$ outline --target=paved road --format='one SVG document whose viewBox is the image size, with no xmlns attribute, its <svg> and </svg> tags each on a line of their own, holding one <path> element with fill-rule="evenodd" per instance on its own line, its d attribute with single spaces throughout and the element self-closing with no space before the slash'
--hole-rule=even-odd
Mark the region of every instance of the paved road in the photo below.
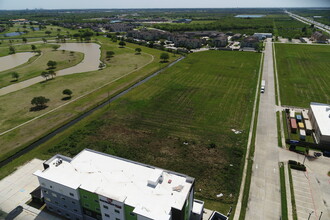
<svg viewBox="0 0 330 220">
<path fill-rule="evenodd" d="M 261 94 L 260 101 L 257 127 L 255 152 L 249 199 L 247 212 L 246 215 L 246 219 L 263 220 L 280 219 L 281 211 L 280 193 L 278 164 L 279 160 L 279 150 L 277 141 L 276 118 L 275 93 L 273 60 L 272 45 L 271 39 L 268 39 L 266 43 L 263 71 L 263 79 L 266 80 L 266 89 L 264 94 Z"/>
<path fill-rule="evenodd" d="M 288 15 L 297 20 L 304 23 L 309 25 L 314 24 L 315 27 L 330 34 L 330 26 L 320 23 L 304 17 L 297 15 L 287 11 L 285 11 Z"/>
</svg>

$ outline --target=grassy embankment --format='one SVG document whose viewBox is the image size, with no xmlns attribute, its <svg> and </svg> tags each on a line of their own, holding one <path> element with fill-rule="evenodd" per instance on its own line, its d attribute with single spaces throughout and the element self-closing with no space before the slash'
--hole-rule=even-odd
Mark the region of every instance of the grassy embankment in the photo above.
<svg viewBox="0 0 330 220">
<path fill-rule="evenodd" d="M 88 109 L 98 104 L 109 96 L 111 96 L 168 64 L 159 62 L 159 56 L 162 51 L 141 47 L 143 52 L 141 55 L 135 55 L 134 49 L 137 45 L 128 44 L 126 48 L 118 48 L 117 44 L 110 43 L 108 39 L 100 38 L 102 45 L 102 60 L 107 63 L 107 67 L 103 70 L 65 76 L 56 78 L 45 83 L 39 83 L 27 88 L 0 97 L 1 106 L 0 112 L 3 117 L 0 117 L 0 132 L 3 132 L 50 111 L 58 107 L 62 107 L 15 130 L 0 136 L 1 145 L 0 149 L 1 151 L 0 160 L 4 159 L 26 146 L 32 142 L 68 121 L 76 117 Z M 47 104 L 49 107 L 41 111 L 28 111 L 32 107 L 30 102 L 33 97 L 43 95 L 51 100 Z M 73 92 L 72 100 L 63 101 L 62 91 L 67 88 L 71 89 Z M 113 50 L 115 53 L 114 57 L 109 60 L 105 60 L 105 54 L 107 50 Z M 171 56 L 170 61 L 179 58 Z"/>
<path fill-rule="evenodd" d="M 330 65 L 330 46 L 308 45 L 299 45 L 275 44 L 278 74 L 281 98 L 282 105 L 286 105 L 304 107 L 308 107 L 310 102 L 330 103 L 330 77 L 329 73 Z"/>
<path fill-rule="evenodd" d="M 84 54 L 79 52 L 75 52 L 71 55 L 70 51 L 55 51 L 51 49 L 52 45 L 43 44 L 39 44 L 35 46 L 42 51 L 41 55 L 32 57 L 28 62 L 17 67 L 4 71 L 0 72 L 0 88 L 38 76 L 44 71 L 48 71 L 47 61 L 52 60 L 57 62 L 56 68 L 52 70 L 56 71 L 55 72 L 59 70 L 74 66 L 81 62 L 83 60 Z M 17 72 L 20 76 L 18 81 L 13 81 L 11 74 L 11 72 Z M 23 45 L 19 48 L 23 51 L 28 51 L 31 45 Z M 2 51 L 0 47 L 0 53 Z"/>
<path fill-rule="evenodd" d="M 288 220 L 288 216 L 287 199 L 286 191 L 285 176 L 284 165 L 283 163 L 279 163 L 280 178 L 280 182 L 281 200 L 281 210 L 282 220 Z"/>
<path fill-rule="evenodd" d="M 260 54 L 254 53 L 220 51 L 211 51 L 202 53 L 191 54 L 187 58 L 146 83 L 135 89 L 108 107 L 100 110 L 50 141 L 14 162 L 16 164 L 20 163 L 34 157 L 47 158 L 56 153 L 72 156 L 85 148 L 90 148 L 115 155 L 187 174 L 196 178 L 196 197 L 206 200 L 206 206 L 226 213 L 230 205 L 234 205 L 237 199 L 240 184 L 246 146 L 250 123 L 259 66 Z M 242 134 L 234 134 L 231 129 L 242 130 Z M 10 165 L 3 168 L 4 172 L 8 172 L 12 167 Z M 220 193 L 225 194 L 220 199 L 215 196 Z"/>
<path fill-rule="evenodd" d="M 278 142 L 278 146 L 281 147 L 282 147 L 282 135 L 281 131 L 280 116 L 281 112 L 279 110 L 277 113 L 276 111 L 277 125 L 277 130 Z"/>
<path fill-rule="evenodd" d="M 297 214 L 297 210 L 296 206 L 295 197 L 293 183 L 292 175 L 291 171 L 290 164 L 288 164 L 288 171 L 290 186 L 291 198 L 292 210 L 292 214 L 293 220 L 298 220 Z"/>
</svg>

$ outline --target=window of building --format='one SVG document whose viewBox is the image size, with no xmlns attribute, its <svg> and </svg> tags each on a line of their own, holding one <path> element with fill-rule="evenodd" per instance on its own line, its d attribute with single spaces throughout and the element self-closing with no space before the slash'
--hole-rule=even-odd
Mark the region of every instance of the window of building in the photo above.
<svg viewBox="0 0 330 220">
<path fill-rule="evenodd" d="M 56 200 L 55 203 L 56 204 L 58 205 L 59 204 Z"/>
<path fill-rule="evenodd" d="M 50 206 L 48 206 L 48 209 L 52 210 L 54 209 Z"/>
<path fill-rule="evenodd" d="M 65 200 L 65 198 L 63 197 L 60 198 L 63 200 Z"/>
<path fill-rule="evenodd" d="M 62 206 L 65 208 L 67 208 L 67 206 L 65 205 Z"/>
<path fill-rule="evenodd" d="M 96 208 L 97 211 L 100 211 L 100 208 Z"/>
<path fill-rule="evenodd" d="M 105 216 L 109 218 L 110 216 L 108 214 L 104 214 Z"/>
<path fill-rule="evenodd" d="M 74 212 L 78 212 L 78 210 L 76 209 L 74 209 Z"/>
<path fill-rule="evenodd" d="M 120 213 L 120 211 L 115 209 L 116 214 L 117 213 Z"/>
<path fill-rule="evenodd" d="M 89 207 L 89 204 L 85 203 L 85 206 L 88 207 Z"/>
<path fill-rule="evenodd" d="M 54 188 L 51 186 L 50 184 L 50 188 Z"/>
<path fill-rule="evenodd" d="M 85 195 L 83 195 L 83 198 L 87 199 L 88 197 Z"/>
<path fill-rule="evenodd" d="M 60 214 L 62 212 L 59 210 L 56 211 Z"/>
<path fill-rule="evenodd" d="M 51 193 L 53 197 L 57 198 L 57 194 L 53 193 Z"/>
<path fill-rule="evenodd" d="M 88 210 L 85 210 L 85 214 L 89 216 L 92 216 L 92 212 Z"/>
<path fill-rule="evenodd" d="M 108 209 L 108 206 L 104 205 L 102 206 L 106 209 Z"/>
<path fill-rule="evenodd" d="M 97 199 L 93 200 L 97 203 L 98 203 L 98 200 Z"/>
<path fill-rule="evenodd" d="M 75 195 L 73 193 L 69 193 L 69 195 L 73 197 Z"/>
<path fill-rule="evenodd" d="M 100 215 L 96 215 L 96 219 L 98 220 L 102 220 L 102 216 Z"/>
<path fill-rule="evenodd" d="M 76 204 L 75 201 L 72 201 L 72 204 Z"/>
<path fill-rule="evenodd" d="M 42 186 L 46 186 L 46 185 L 43 181 L 41 184 Z"/>
<path fill-rule="evenodd" d="M 44 193 L 47 194 L 48 194 L 48 191 L 47 190 L 43 190 Z"/>
<path fill-rule="evenodd" d="M 68 213 L 64 214 L 68 217 L 70 217 L 70 215 Z"/>
<path fill-rule="evenodd" d="M 131 212 L 130 215 L 132 216 L 136 216 L 134 215 L 136 214 Z"/>
<path fill-rule="evenodd" d="M 116 218 L 116 220 L 121 220 L 118 218 Z"/>
<path fill-rule="evenodd" d="M 51 199 L 47 197 L 45 197 L 45 200 L 49 202 L 51 202 Z"/>
</svg>

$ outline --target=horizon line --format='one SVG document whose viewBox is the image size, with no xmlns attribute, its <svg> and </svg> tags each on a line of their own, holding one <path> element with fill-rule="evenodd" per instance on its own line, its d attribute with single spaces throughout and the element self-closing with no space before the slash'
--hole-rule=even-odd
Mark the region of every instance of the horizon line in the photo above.
<svg viewBox="0 0 330 220">
<path fill-rule="evenodd" d="M 330 9 L 330 7 L 328 6 L 320 6 L 306 7 L 302 7 L 296 6 L 298 7 L 214 7 L 210 8 L 206 7 L 185 7 L 167 8 L 161 7 L 159 8 L 155 7 L 151 8 L 35 8 L 15 9 L 0 9 L 0 11 L 19 11 L 38 10 L 140 10 L 145 9 L 149 10 L 154 9 L 288 9 L 297 8 L 314 9 L 319 8 L 326 9 Z"/>
</svg>

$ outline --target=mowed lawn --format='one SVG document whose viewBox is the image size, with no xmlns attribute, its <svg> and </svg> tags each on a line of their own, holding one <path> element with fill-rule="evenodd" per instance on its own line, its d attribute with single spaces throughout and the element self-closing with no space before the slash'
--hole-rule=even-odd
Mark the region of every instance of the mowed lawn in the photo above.
<svg viewBox="0 0 330 220">
<path fill-rule="evenodd" d="M 187 174 L 196 178 L 196 197 L 220 202 L 218 207 L 228 207 L 228 203 L 234 205 L 238 195 L 245 152 L 256 89 L 260 58 L 260 54 L 247 52 L 209 51 L 189 55 L 188 57 L 146 83 L 136 88 L 129 93 L 78 126 L 76 126 L 68 132 L 46 144 L 42 156 L 46 158 L 58 153 L 73 156 L 85 148 L 90 148 L 111 154 Z M 241 130 L 242 134 L 235 134 L 231 129 Z M 225 194 L 222 198 L 216 198 L 219 193 Z"/>
<path fill-rule="evenodd" d="M 64 123 L 78 116 L 78 115 L 132 84 L 140 80 L 161 68 L 169 64 L 167 63 L 160 63 L 160 55 L 162 51 L 144 47 L 128 43 L 126 48 L 118 48 L 118 44 L 111 43 L 106 37 L 98 39 L 104 43 L 101 45 L 102 55 L 101 60 L 107 63 L 107 67 L 102 70 L 64 76 L 59 76 L 46 82 L 38 83 L 29 87 L 0 97 L 0 132 L 4 132 L 29 120 L 35 118 L 56 108 L 61 106 L 62 107 L 19 128 L 0 136 L 0 161 L 37 139 Z M 47 104 L 48 108 L 38 111 L 30 111 L 32 98 L 37 96 L 44 96 L 50 100 Z M 69 89 L 73 91 L 72 101 L 69 105 L 70 100 L 63 100 L 62 90 Z M 104 60 L 106 50 L 112 50 L 116 54 L 109 60 Z M 142 54 L 136 55 L 134 50 L 137 46 L 142 48 Z M 169 60 L 171 62 L 180 57 L 171 55 Z M 85 98 L 75 99 L 81 96 Z"/>
<path fill-rule="evenodd" d="M 330 47 L 326 45 L 303 45 L 281 44 L 275 44 L 277 64 L 279 81 L 281 101 L 283 105 L 297 106 L 302 107 L 308 107 L 310 102 L 330 103 Z"/>
</svg>

